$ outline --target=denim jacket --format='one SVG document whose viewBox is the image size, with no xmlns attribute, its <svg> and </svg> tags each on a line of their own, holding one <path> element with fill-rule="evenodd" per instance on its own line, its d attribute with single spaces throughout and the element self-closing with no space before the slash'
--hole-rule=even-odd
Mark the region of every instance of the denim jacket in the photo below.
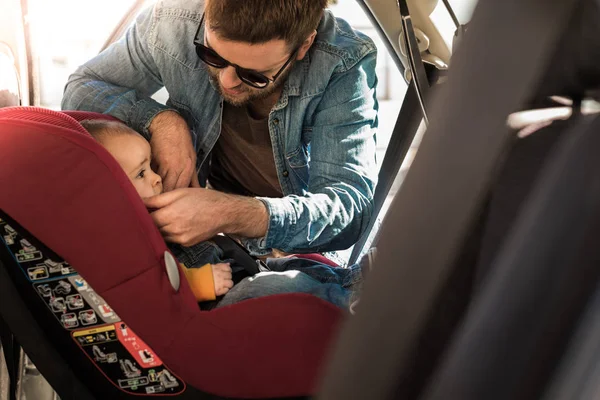
<svg viewBox="0 0 600 400">
<path fill-rule="evenodd" d="M 376 47 L 368 37 L 352 29 L 349 24 L 326 11 L 318 27 L 315 41 L 304 59 L 295 63 L 284 86 L 281 96 L 269 115 L 268 122 L 278 177 L 284 194 L 284 198 L 261 198 L 270 213 L 266 237 L 246 240 L 246 246 L 258 255 L 272 248 L 297 252 L 326 251 L 348 248 L 355 243 L 369 222 L 377 177 L 375 133 L 378 125 L 376 91 Z M 120 40 L 76 70 L 70 77 L 65 89 L 62 108 L 92 111 L 113 115 L 149 138 L 148 128 L 153 118 L 163 110 L 174 110 L 185 118 L 190 128 L 197 155 L 198 169 L 206 159 L 221 132 L 223 100 L 208 78 L 207 67 L 196 55 L 193 41 L 204 7 L 203 0 L 162 0 L 143 12 Z M 168 90 L 169 99 L 164 106 L 150 97 L 163 86 Z"/>
</svg>

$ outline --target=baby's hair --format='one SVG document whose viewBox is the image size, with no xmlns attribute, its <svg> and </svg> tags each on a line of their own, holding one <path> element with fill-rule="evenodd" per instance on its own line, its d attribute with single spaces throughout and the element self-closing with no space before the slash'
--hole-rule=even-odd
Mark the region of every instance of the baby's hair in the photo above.
<svg viewBox="0 0 600 400">
<path fill-rule="evenodd" d="M 116 121 L 102 120 L 84 120 L 79 122 L 90 134 L 93 138 L 102 143 L 103 139 L 108 136 L 113 136 L 129 134 L 139 135 L 137 132 L 123 123 Z"/>
</svg>

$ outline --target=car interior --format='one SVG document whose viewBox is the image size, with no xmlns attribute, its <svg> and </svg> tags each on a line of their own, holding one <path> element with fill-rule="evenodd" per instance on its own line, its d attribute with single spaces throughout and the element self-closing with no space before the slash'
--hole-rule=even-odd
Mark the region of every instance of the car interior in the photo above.
<svg viewBox="0 0 600 400">
<path fill-rule="evenodd" d="M 104 114 L 50 109 L 40 102 L 40 64 L 36 66 L 27 1 L 0 0 L 0 371 L 0 400 L 177 398 L 182 399 L 600 399 L 600 340 L 599 295 L 600 175 L 597 89 L 600 77 L 593 64 L 600 47 L 596 28 L 600 7 L 595 0 L 533 0 L 477 1 L 471 20 L 461 22 L 451 0 L 355 0 L 375 29 L 379 41 L 407 86 L 380 163 L 374 213 L 367 230 L 343 262 L 353 264 L 372 248 L 377 249 L 356 308 L 350 314 L 308 294 L 285 294 L 254 299 L 211 311 L 200 310 L 188 285 L 182 284 L 177 264 L 143 204 L 114 159 L 93 140 L 79 122 L 86 119 L 107 119 Z M 102 45 L 103 50 L 120 37 L 148 1 L 134 1 Z M 441 9 L 450 23 L 444 27 L 431 15 Z M 225 346 L 199 346 L 214 342 Z"/>
</svg>

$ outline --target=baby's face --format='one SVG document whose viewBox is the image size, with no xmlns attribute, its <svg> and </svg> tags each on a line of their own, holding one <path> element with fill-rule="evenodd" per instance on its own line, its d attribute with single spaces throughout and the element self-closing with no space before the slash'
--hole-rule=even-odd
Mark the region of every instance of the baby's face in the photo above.
<svg viewBox="0 0 600 400">
<path fill-rule="evenodd" d="M 139 194 L 143 198 L 147 198 L 162 193 L 162 178 L 152 170 L 150 165 L 151 159 L 151 149 L 149 143 L 141 136 L 137 134 L 120 134 L 118 135 L 107 135 L 102 141 L 102 145 L 113 155 L 130 179 Z"/>
</svg>

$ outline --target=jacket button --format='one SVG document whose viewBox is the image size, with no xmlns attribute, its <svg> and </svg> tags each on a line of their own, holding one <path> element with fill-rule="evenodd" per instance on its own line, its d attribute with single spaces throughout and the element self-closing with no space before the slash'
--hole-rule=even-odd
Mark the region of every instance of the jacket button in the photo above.
<svg viewBox="0 0 600 400">
<path fill-rule="evenodd" d="M 283 176 L 286 177 L 288 177 L 289 176 L 289 172 L 286 170 L 283 171 Z"/>
<path fill-rule="evenodd" d="M 276 117 L 273 121 L 274 125 L 278 125 L 279 123 L 279 121 Z"/>
</svg>

